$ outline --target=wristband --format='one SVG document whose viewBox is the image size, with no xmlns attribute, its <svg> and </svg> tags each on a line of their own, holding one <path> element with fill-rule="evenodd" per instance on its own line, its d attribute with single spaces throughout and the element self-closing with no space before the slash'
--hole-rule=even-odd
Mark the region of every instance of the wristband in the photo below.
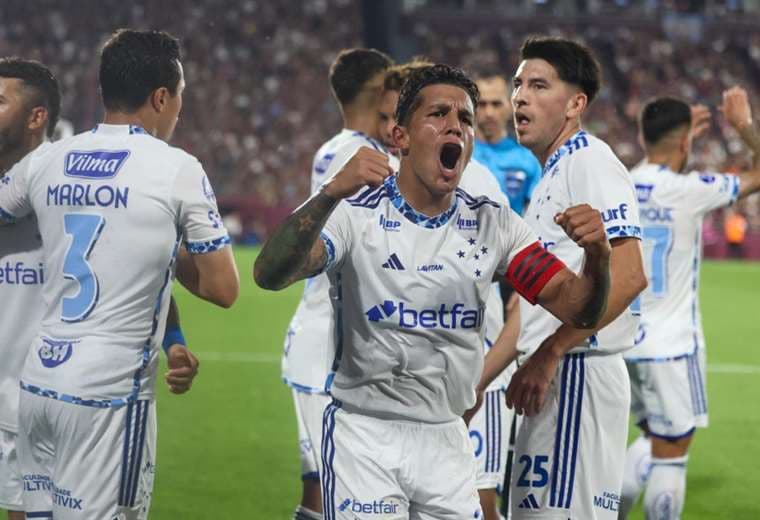
<svg viewBox="0 0 760 520">
<path fill-rule="evenodd" d="M 165 352 L 168 352 L 168 348 L 172 345 L 177 344 L 186 345 L 186 341 L 180 328 L 178 326 L 172 327 L 166 330 L 162 345 Z"/>
</svg>

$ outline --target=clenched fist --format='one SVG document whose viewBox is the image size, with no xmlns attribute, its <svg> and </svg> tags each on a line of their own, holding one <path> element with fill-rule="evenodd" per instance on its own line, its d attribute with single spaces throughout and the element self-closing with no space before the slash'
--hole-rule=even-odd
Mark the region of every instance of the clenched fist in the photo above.
<svg viewBox="0 0 760 520">
<path fill-rule="evenodd" d="M 563 228 L 566 234 L 589 254 L 602 257 L 611 255 L 611 247 L 607 238 L 602 218 L 600 213 L 587 204 L 581 204 L 567 209 L 554 217 L 555 222 Z"/>
<path fill-rule="evenodd" d="M 386 154 L 367 147 L 361 147 L 347 163 L 332 177 L 324 183 L 323 190 L 325 194 L 336 199 L 344 199 L 351 196 L 364 186 L 378 186 L 393 172 L 389 164 L 389 160 Z"/>
</svg>

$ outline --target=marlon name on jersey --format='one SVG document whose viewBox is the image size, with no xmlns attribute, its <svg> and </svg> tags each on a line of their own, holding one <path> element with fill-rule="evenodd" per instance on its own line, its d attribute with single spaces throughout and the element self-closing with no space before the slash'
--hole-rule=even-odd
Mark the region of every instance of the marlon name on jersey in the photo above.
<svg viewBox="0 0 760 520">
<path fill-rule="evenodd" d="M 426 309 L 418 310 L 411 308 L 407 302 L 400 301 L 396 303 L 386 299 L 382 304 L 376 305 L 365 312 L 369 321 L 378 323 L 384 321 L 390 325 L 395 324 L 395 320 L 388 320 L 398 314 L 397 327 L 402 328 L 418 328 L 433 329 L 437 328 L 450 329 L 479 329 L 483 324 L 485 312 L 484 305 L 477 309 L 465 309 L 463 303 L 455 303 L 449 309 L 445 303 L 436 309 Z"/>
<path fill-rule="evenodd" d="M 90 184 L 66 184 L 49 185 L 47 189 L 47 206 L 78 206 L 127 208 L 129 188 L 108 185 L 94 186 Z M 72 151 L 66 154 L 64 174 L 68 177 L 79 178 L 89 180 L 102 180 L 115 178 L 130 155 L 130 151 L 124 150 L 115 151 L 99 150 L 93 151 Z"/>
</svg>

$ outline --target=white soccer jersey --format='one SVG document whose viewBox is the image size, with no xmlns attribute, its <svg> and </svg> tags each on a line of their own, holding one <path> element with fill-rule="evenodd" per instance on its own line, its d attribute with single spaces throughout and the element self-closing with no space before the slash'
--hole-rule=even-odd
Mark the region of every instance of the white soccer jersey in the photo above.
<svg viewBox="0 0 760 520">
<path fill-rule="evenodd" d="M 0 299 L 3 303 L 0 319 L 0 360 L 0 429 L 17 432 L 18 418 L 19 376 L 32 340 L 37 334 L 44 307 L 40 303 L 42 296 L 42 285 L 46 279 L 43 264 L 42 241 L 38 231 L 36 218 L 31 214 L 12 225 L 0 226 Z"/>
<path fill-rule="evenodd" d="M 69 402 L 98 407 L 119 406 L 129 401 L 152 398 L 158 352 L 167 313 L 172 270 L 177 247 L 182 239 L 192 254 L 211 252 L 230 243 L 218 213 L 214 195 L 200 164 L 194 157 L 153 137 L 137 126 L 100 124 L 95 129 L 32 152 L 8 173 L 9 182 L 0 185 L 0 216 L 10 219 L 35 211 L 38 219 L 46 268 L 42 303 L 45 308 L 40 330 L 32 344 L 21 377 L 23 390 Z"/>
<path fill-rule="evenodd" d="M 482 372 L 485 325 L 485 307 L 494 276 L 526 266 L 526 256 L 540 247 L 529 227 L 511 210 L 484 197 L 475 198 L 458 188 L 450 209 L 435 217 L 427 217 L 414 210 L 400 194 L 395 174 L 377 188 L 366 188 L 353 197 L 340 202 L 327 222 L 322 234 L 328 253 L 327 271 L 331 284 L 330 296 L 334 307 L 336 350 L 331 392 L 347 411 L 380 417 L 435 423 L 454 420 L 475 403 L 474 387 Z M 550 257 L 550 274 L 524 286 L 526 296 L 533 300 L 561 264 Z"/>
<path fill-rule="evenodd" d="M 502 191 L 498 182 L 488 168 L 472 158 L 464 170 L 459 186 L 464 191 L 474 196 L 484 196 L 504 206 L 509 208 L 509 200 Z M 484 348 L 486 352 L 494 344 L 504 325 L 504 303 L 501 297 L 498 281 L 493 283 L 486 305 L 486 330 Z M 510 377 L 510 369 L 506 369 L 493 380 L 485 391 L 490 391 L 507 388 Z"/>
<path fill-rule="evenodd" d="M 739 177 L 727 174 L 691 172 L 687 174 L 678 174 L 661 165 L 644 163 L 632 171 L 638 199 L 643 230 L 644 265 L 649 283 L 648 288 L 640 295 L 641 313 L 641 324 L 635 348 L 626 353 L 626 358 L 632 360 L 657 360 L 677 358 L 692 354 L 704 344 L 698 295 L 700 266 L 702 250 L 702 224 L 704 215 L 714 209 L 732 204 L 737 198 L 739 190 Z"/>
<path fill-rule="evenodd" d="M 625 237 L 640 238 L 641 232 L 633 182 L 628 172 L 607 144 L 581 130 L 563 144 L 548 160 L 524 218 L 538 236 L 544 247 L 563 261 L 570 270 L 579 273 L 583 266 L 584 252 L 554 221 L 554 216 L 570 207 L 585 203 L 601 212 L 609 240 Z M 577 352 L 588 350 L 610 353 L 623 351 L 633 346 L 638 323 L 638 313 L 627 309 L 614 321 L 573 350 Z M 561 325 L 560 321 L 543 308 L 532 306 L 521 300 L 521 333 L 517 344 L 522 358 L 532 354 L 548 336 Z"/>
<path fill-rule="evenodd" d="M 302 298 L 289 325 L 285 340 L 284 353 L 282 360 L 282 373 L 284 381 L 296 390 L 311 393 L 328 391 L 327 378 L 331 367 L 335 349 L 330 325 L 332 313 L 328 290 L 329 282 L 326 275 L 321 274 L 306 280 Z M 314 158 L 311 177 L 311 190 L 314 194 L 325 181 L 338 172 L 361 147 L 370 147 L 379 151 L 385 152 L 381 144 L 358 131 L 344 129 L 319 148 Z M 398 166 L 398 159 L 389 154 L 390 166 L 395 170 Z"/>
</svg>

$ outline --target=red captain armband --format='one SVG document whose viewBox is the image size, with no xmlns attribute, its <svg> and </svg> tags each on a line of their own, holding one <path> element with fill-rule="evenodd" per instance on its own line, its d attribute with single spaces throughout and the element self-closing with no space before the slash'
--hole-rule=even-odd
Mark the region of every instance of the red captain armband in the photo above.
<svg viewBox="0 0 760 520">
<path fill-rule="evenodd" d="M 506 278 L 518 293 L 532 304 L 536 303 L 539 293 L 554 276 L 565 267 L 564 263 L 554 255 L 543 248 L 539 242 L 535 242 L 518 253 L 514 258 L 507 269 Z"/>
</svg>

